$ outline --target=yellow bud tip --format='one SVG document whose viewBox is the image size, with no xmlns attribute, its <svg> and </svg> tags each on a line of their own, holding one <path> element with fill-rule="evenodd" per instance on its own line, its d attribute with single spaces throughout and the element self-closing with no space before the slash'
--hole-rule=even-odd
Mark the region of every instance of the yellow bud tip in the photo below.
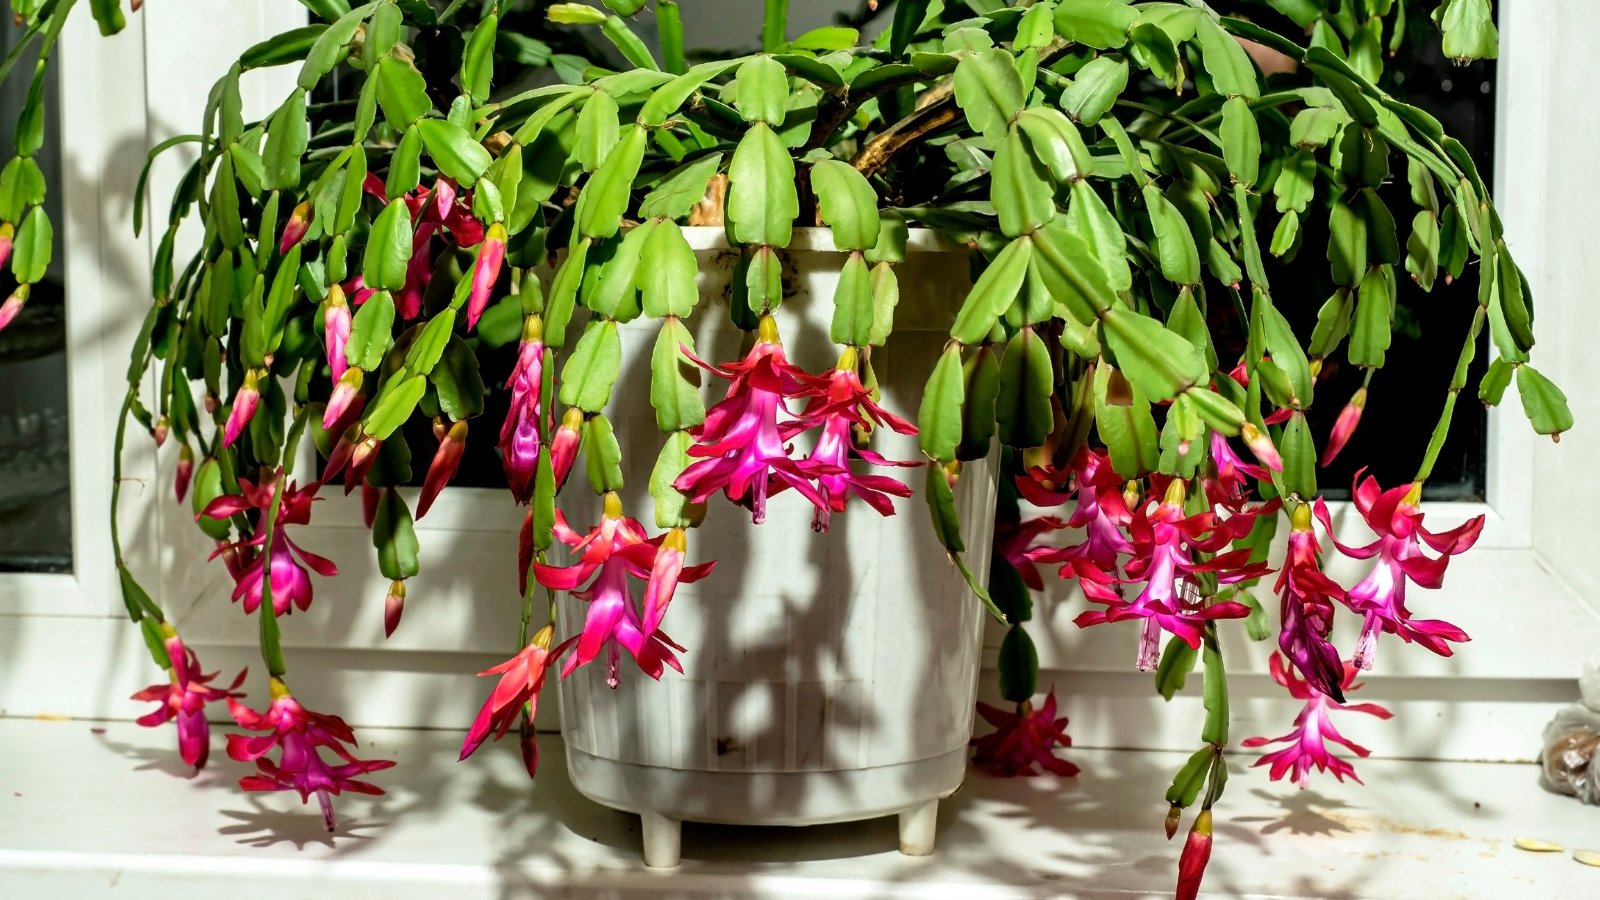
<svg viewBox="0 0 1600 900">
<path fill-rule="evenodd" d="M 1420 499 L 1423 486 L 1422 482 L 1418 481 L 1413 483 L 1410 489 L 1402 500 L 1402 504 L 1415 507 L 1420 503 Z"/>
<path fill-rule="evenodd" d="M 548 624 L 540 628 L 534 636 L 531 643 L 543 649 L 548 650 L 553 641 L 554 629 L 553 625 Z"/>
<path fill-rule="evenodd" d="M 269 696 L 274 701 L 286 698 L 291 696 L 291 692 L 287 684 L 280 677 L 274 676 L 269 679 Z"/>
<path fill-rule="evenodd" d="M 393 580 L 388 591 L 389 595 L 401 598 L 406 597 L 406 588 L 404 580 Z"/>
<path fill-rule="evenodd" d="M 542 317 L 536 314 L 525 317 L 522 334 L 522 340 L 529 342 L 542 342 L 543 334 L 543 324 Z"/>
<path fill-rule="evenodd" d="M 836 369 L 843 371 L 853 371 L 858 367 L 859 361 L 858 353 L 855 347 L 851 346 L 846 346 L 841 353 L 836 364 Z"/>
<path fill-rule="evenodd" d="M 447 439 L 456 443 L 465 443 L 468 433 L 468 424 L 466 420 L 454 422 L 448 430 Z"/>
<path fill-rule="evenodd" d="M 603 498 L 603 515 L 607 518 L 621 518 L 623 514 L 622 502 L 620 496 L 615 492 L 607 492 Z"/>
<path fill-rule="evenodd" d="M 1361 387 L 1352 396 L 1348 404 L 1351 407 L 1357 409 L 1364 409 L 1367 399 L 1368 392 L 1366 387 Z"/>
<path fill-rule="evenodd" d="M 686 532 L 684 528 L 678 527 L 669 530 L 664 537 L 662 545 L 665 548 L 674 550 L 680 553 L 685 553 L 687 544 L 686 537 Z"/>
<path fill-rule="evenodd" d="M 1314 379 L 1318 377 L 1323 367 L 1323 358 L 1317 357 L 1310 360 L 1309 367 L 1311 375 Z"/>
<path fill-rule="evenodd" d="M 1308 503 L 1299 503 L 1291 513 L 1291 526 L 1294 531 L 1305 532 L 1312 530 L 1312 506 Z"/>
<path fill-rule="evenodd" d="M 499 221 L 491 224 L 487 230 L 485 238 L 486 242 L 495 242 L 504 243 L 507 239 L 507 231 Z"/>
<path fill-rule="evenodd" d="M 763 343 L 780 344 L 781 341 L 775 319 L 769 314 L 764 314 L 758 322 L 758 340 Z"/>
<path fill-rule="evenodd" d="M 1163 500 L 1163 504 L 1174 506 L 1182 506 L 1185 500 L 1187 485 L 1184 480 L 1175 478 L 1167 486 Z"/>
<path fill-rule="evenodd" d="M 571 407 L 563 415 L 562 423 L 561 427 L 573 431 L 581 429 L 583 422 L 583 414 L 581 410 L 575 407 Z"/>
<path fill-rule="evenodd" d="M 1210 836 L 1213 830 L 1212 813 L 1211 809 L 1203 809 L 1197 817 L 1193 827 L 1193 831 L 1204 836 Z"/>
</svg>

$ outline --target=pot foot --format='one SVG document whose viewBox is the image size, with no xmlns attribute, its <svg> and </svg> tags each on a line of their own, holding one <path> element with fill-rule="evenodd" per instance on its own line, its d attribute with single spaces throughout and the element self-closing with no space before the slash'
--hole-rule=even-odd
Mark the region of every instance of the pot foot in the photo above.
<svg viewBox="0 0 1600 900">
<path fill-rule="evenodd" d="M 641 815 L 644 861 L 648 868 L 675 868 L 679 866 L 681 855 L 681 822 L 646 809 Z"/>
<path fill-rule="evenodd" d="M 927 856 L 932 854 L 935 843 L 938 799 L 933 799 L 898 814 L 900 851 L 907 856 Z"/>
</svg>

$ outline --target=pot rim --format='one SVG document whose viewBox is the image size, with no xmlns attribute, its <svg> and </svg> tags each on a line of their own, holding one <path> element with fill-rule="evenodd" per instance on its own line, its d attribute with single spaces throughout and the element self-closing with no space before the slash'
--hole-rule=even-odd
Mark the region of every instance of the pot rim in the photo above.
<svg viewBox="0 0 1600 900">
<path fill-rule="evenodd" d="M 795 227 L 789 246 L 779 249 L 788 252 L 827 253 L 843 253 L 835 247 L 831 237 L 832 229 L 825 227 Z M 946 239 L 940 232 L 930 228 L 913 227 L 908 229 L 906 253 L 935 253 L 966 252 L 965 248 Z M 731 250 L 737 247 L 728 241 L 724 226 L 682 226 L 681 230 L 693 250 L 700 251 Z"/>
</svg>

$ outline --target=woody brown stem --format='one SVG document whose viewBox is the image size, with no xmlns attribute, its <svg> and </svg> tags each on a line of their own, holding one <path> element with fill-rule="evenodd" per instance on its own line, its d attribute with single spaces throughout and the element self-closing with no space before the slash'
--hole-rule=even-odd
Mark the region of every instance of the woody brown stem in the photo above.
<svg viewBox="0 0 1600 900">
<path fill-rule="evenodd" d="M 852 165 L 864 175 L 869 177 L 885 165 L 896 153 L 934 131 L 955 122 L 960 113 L 955 103 L 951 82 L 946 82 L 928 92 L 937 96 L 875 137 L 864 146 L 852 161 Z"/>
</svg>

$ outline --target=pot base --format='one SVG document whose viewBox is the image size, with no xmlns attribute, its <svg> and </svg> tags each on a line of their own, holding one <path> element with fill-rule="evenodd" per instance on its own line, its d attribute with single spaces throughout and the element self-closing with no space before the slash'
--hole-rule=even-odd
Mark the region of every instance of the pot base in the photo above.
<svg viewBox="0 0 1600 900">
<path fill-rule="evenodd" d="M 641 815 L 645 864 L 653 868 L 670 868 L 679 865 L 682 821 L 744 825 L 799 826 L 854 821 L 898 814 L 900 851 L 913 856 L 930 855 L 934 846 L 938 800 L 953 793 L 962 784 L 968 751 L 964 747 L 939 756 L 912 762 L 857 770 L 775 773 L 692 771 L 612 761 L 569 748 L 568 765 L 573 785 L 587 798 L 611 808 Z"/>
</svg>

